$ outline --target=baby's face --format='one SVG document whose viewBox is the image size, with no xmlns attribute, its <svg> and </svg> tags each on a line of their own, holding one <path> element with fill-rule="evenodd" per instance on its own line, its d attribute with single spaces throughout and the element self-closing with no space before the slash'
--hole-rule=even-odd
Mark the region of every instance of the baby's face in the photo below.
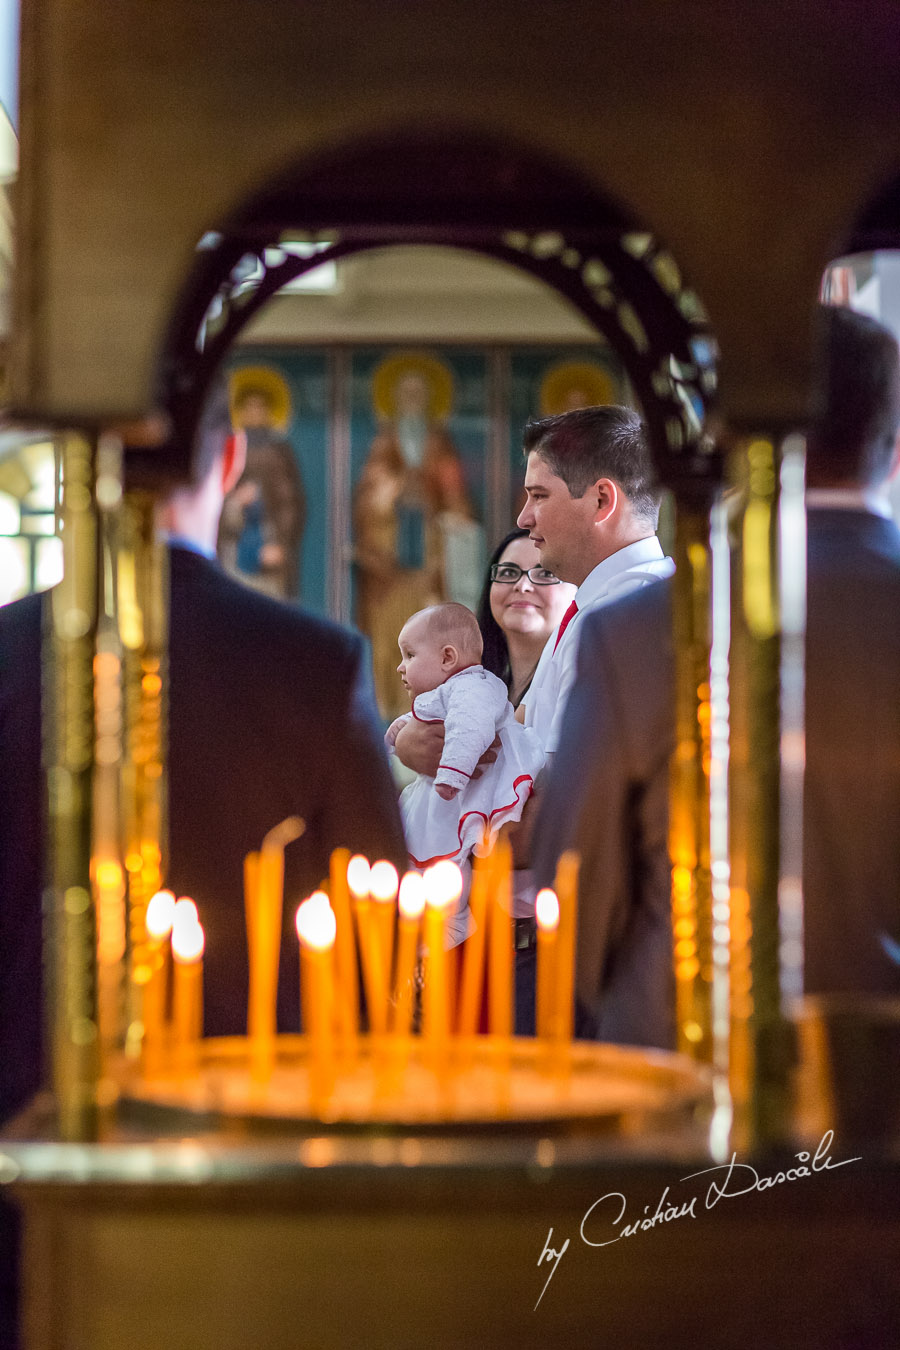
<svg viewBox="0 0 900 1350">
<path fill-rule="evenodd" d="M 415 615 L 403 626 L 398 641 L 401 659 L 397 669 L 412 701 L 418 695 L 433 689 L 445 681 L 450 672 L 442 664 L 443 645 L 438 636 L 428 634 L 428 621 L 426 616 Z"/>
</svg>

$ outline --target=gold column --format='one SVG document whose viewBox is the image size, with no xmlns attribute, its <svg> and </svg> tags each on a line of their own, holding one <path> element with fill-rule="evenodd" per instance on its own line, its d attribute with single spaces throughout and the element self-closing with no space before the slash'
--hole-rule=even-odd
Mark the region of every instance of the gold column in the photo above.
<svg viewBox="0 0 900 1350">
<path fill-rule="evenodd" d="M 704 1062 L 713 1062 L 713 951 L 712 884 L 710 857 L 710 750 L 711 716 L 710 675 L 712 559 L 710 545 L 710 511 L 688 505 L 678 508 L 676 521 L 673 626 L 675 666 L 675 748 L 671 763 L 669 848 L 672 865 L 672 913 L 675 961 L 677 1048 Z"/>
<path fill-rule="evenodd" d="M 122 447 L 117 437 L 100 436 L 97 452 L 97 497 L 100 537 L 97 635 L 94 665 L 95 767 L 93 794 L 92 868 L 97 921 L 98 1013 L 102 1073 L 110 1072 L 111 1060 L 121 1049 L 125 1032 L 127 934 L 125 872 L 122 864 L 120 779 L 123 754 L 122 653 L 118 630 L 116 590 L 116 564 L 122 493 L 121 477 Z"/>
<path fill-rule="evenodd" d="M 762 1148 L 783 1142 L 788 1132 L 788 1090 L 792 1051 L 791 1029 L 786 1015 L 782 985 L 784 959 L 779 898 L 781 851 L 781 770 L 782 604 L 779 565 L 779 527 L 781 448 L 778 436 L 763 434 L 745 439 L 731 454 L 731 472 L 742 493 L 742 508 L 735 520 L 732 621 L 730 794 L 731 836 L 732 1088 L 749 1145 Z"/>
<path fill-rule="evenodd" d="M 60 1137 L 66 1140 L 90 1139 L 96 1133 L 99 1071 L 95 910 L 91 890 L 93 790 L 95 744 L 93 674 L 98 613 L 99 543 L 95 496 L 96 446 L 88 437 L 73 431 L 60 438 L 62 481 L 60 521 L 64 563 L 64 577 L 52 594 L 50 608 L 50 659 L 46 666 L 43 714 L 48 797 L 49 883 L 46 932 L 46 961 L 51 1080 L 56 1102 Z"/>
<path fill-rule="evenodd" d="M 146 906 L 165 876 L 167 815 L 165 684 L 166 680 L 168 572 L 166 549 L 154 537 L 155 498 L 150 492 L 136 491 L 124 494 L 117 554 L 116 588 L 119 637 L 123 655 L 123 698 L 125 729 L 125 753 L 122 766 L 122 847 L 127 879 L 129 970 L 125 1051 L 131 1057 L 139 1053 L 143 1031 L 142 994 L 151 973 L 152 952 L 148 944 L 145 924 Z"/>
</svg>

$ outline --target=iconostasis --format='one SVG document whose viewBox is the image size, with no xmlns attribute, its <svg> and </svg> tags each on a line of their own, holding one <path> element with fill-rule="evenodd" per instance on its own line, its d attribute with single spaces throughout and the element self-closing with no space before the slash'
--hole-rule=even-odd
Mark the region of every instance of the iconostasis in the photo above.
<svg viewBox="0 0 900 1350">
<path fill-rule="evenodd" d="M 395 675 L 397 633 L 410 612 L 441 599 L 456 599 L 474 608 L 484 580 L 485 559 L 497 540 L 511 528 L 523 503 L 522 429 L 528 419 L 595 403 L 632 401 L 627 381 L 616 355 L 605 346 L 395 345 L 323 346 L 256 344 L 235 348 L 225 368 L 233 423 L 247 432 L 247 470 L 226 503 L 219 540 L 220 561 L 250 585 L 359 627 L 372 642 L 376 687 L 383 715 L 390 716 L 400 689 Z"/>
</svg>

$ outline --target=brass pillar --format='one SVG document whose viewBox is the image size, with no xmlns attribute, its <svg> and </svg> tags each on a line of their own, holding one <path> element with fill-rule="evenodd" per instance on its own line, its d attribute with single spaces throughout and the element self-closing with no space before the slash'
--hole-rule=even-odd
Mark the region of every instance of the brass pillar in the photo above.
<svg viewBox="0 0 900 1350">
<path fill-rule="evenodd" d="M 788 1136 L 789 1084 L 794 1046 L 786 999 L 802 987 L 802 950 L 796 939 L 800 913 L 799 856 L 802 768 L 790 778 L 792 858 L 782 886 L 783 830 L 782 735 L 799 739 L 802 767 L 802 724 L 796 725 L 798 687 L 802 691 L 802 604 L 797 612 L 797 557 L 801 558 L 801 592 L 803 548 L 792 547 L 791 569 L 782 572 L 782 512 L 799 502 L 802 515 L 802 467 L 798 486 L 795 474 L 782 501 L 782 436 L 765 432 L 745 438 L 731 455 L 732 475 L 741 492 L 741 508 L 734 521 L 731 681 L 732 737 L 730 764 L 733 1093 L 751 1145 L 763 1148 L 784 1142 Z M 783 692 L 789 690 L 794 727 L 782 719 Z M 785 583 L 789 578 L 793 593 L 787 608 Z"/>
<path fill-rule="evenodd" d="M 712 1002 L 713 962 L 712 882 L 710 860 L 710 788 L 709 779 L 711 718 L 710 675 L 712 565 L 709 510 L 689 506 L 678 510 L 674 550 L 676 566 L 674 582 L 673 635 L 675 665 L 675 747 L 671 763 L 669 848 L 672 867 L 672 910 L 676 989 L 676 1025 L 679 1050 L 707 1063 L 714 1059 Z"/>
<path fill-rule="evenodd" d="M 62 495 L 60 517 L 64 564 L 63 579 L 53 592 L 50 606 L 49 661 L 45 663 L 43 713 L 48 802 L 49 885 L 45 910 L 47 999 L 51 1081 L 56 1103 L 60 1137 L 65 1140 L 91 1139 L 96 1131 L 99 1071 L 96 940 L 96 916 L 92 893 L 92 836 L 95 739 L 93 668 L 98 619 L 99 537 L 95 505 L 96 444 L 86 436 L 75 431 L 60 437 Z"/>
<path fill-rule="evenodd" d="M 156 540 L 154 526 L 155 496 L 147 491 L 126 492 L 121 513 L 116 565 L 118 631 L 123 663 L 124 749 L 122 764 L 122 853 L 127 880 L 128 907 L 127 918 L 129 962 L 124 1048 L 129 1057 L 139 1054 L 143 1032 L 141 996 L 151 973 L 152 956 L 147 941 L 145 918 L 148 901 L 163 883 L 166 871 L 167 835 L 166 725 L 168 564 L 165 547 Z"/>
</svg>

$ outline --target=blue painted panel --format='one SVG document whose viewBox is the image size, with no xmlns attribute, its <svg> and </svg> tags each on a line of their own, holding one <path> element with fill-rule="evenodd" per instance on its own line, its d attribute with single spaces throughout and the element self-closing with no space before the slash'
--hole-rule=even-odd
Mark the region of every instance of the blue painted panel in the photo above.
<svg viewBox="0 0 900 1350">
<path fill-rule="evenodd" d="M 245 366 L 262 366 L 272 369 L 283 379 L 290 393 L 291 415 L 284 434 L 290 443 L 301 476 L 306 502 L 306 519 L 300 546 L 300 600 L 306 607 L 320 614 L 327 614 L 327 564 L 329 545 L 328 481 L 329 394 L 327 354 L 322 350 L 285 345 L 243 347 L 233 353 L 226 364 L 226 374 Z"/>
</svg>

